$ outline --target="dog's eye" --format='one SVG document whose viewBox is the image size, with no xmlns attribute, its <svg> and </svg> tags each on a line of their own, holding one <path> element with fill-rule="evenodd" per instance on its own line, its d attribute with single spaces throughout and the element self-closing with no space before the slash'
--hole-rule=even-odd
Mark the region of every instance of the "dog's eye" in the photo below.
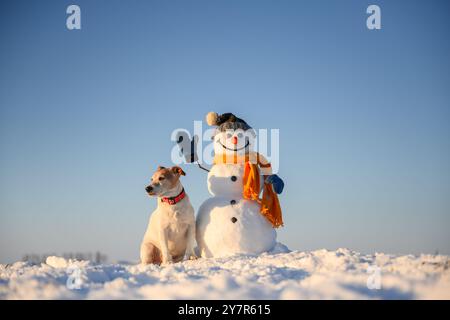
<svg viewBox="0 0 450 320">
<path fill-rule="evenodd" d="M 164 177 L 159 177 L 158 180 L 161 181 L 165 179 Z"/>
</svg>

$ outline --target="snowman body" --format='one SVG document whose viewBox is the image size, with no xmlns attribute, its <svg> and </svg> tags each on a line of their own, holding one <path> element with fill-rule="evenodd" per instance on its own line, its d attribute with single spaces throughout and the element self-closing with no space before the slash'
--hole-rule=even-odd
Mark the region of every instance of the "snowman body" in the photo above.
<svg viewBox="0 0 450 320">
<path fill-rule="evenodd" d="M 260 205 L 255 201 L 243 199 L 243 189 L 244 163 L 232 164 L 214 164 L 208 175 L 208 189 L 212 196 L 203 203 L 199 209 L 197 219 L 197 243 L 202 257 L 221 257 L 236 254 L 259 254 L 273 249 L 276 244 L 276 232 L 272 226 L 260 212 Z"/>
</svg>

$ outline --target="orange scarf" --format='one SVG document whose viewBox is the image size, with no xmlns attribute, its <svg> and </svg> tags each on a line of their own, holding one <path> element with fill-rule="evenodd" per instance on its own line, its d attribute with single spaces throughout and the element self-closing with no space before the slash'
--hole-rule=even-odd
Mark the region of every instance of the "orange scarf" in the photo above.
<svg viewBox="0 0 450 320">
<path fill-rule="evenodd" d="M 243 182 L 243 197 L 246 199 L 255 201 L 260 204 L 260 212 L 272 225 L 275 228 L 283 226 L 282 213 L 277 194 L 275 193 L 271 184 L 264 182 L 263 194 L 262 199 L 259 198 L 260 188 L 260 172 L 259 167 L 264 168 L 269 168 L 271 164 L 260 160 L 264 158 L 255 152 L 253 152 L 242 156 L 236 155 L 229 155 L 223 154 L 214 156 L 214 164 L 218 164 L 222 163 L 227 164 L 232 164 L 245 163 Z"/>
</svg>

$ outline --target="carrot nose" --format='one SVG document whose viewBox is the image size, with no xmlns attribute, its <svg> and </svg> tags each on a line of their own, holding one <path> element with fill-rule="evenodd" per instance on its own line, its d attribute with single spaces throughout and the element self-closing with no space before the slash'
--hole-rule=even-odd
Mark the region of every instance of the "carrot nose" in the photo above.
<svg viewBox="0 0 450 320">
<path fill-rule="evenodd" d="M 238 142 L 238 140 L 237 136 L 233 136 L 232 141 L 232 142 L 235 146 Z"/>
</svg>

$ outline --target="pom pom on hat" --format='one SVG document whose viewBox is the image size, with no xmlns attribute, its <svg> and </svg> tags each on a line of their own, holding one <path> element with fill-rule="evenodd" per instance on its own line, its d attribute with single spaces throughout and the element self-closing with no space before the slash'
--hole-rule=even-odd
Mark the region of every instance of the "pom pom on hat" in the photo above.
<svg viewBox="0 0 450 320">
<path fill-rule="evenodd" d="M 209 126 L 213 126 L 218 125 L 217 121 L 219 116 L 218 115 L 216 112 L 209 112 L 206 117 L 206 121 Z"/>
<path fill-rule="evenodd" d="M 251 128 L 245 121 L 237 117 L 231 113 L 225 113 L 220 115 L 214 112 L 209 112 L 206 117 L 207 124 L 210 126 L 217 126 L 219 131 L 234 130 L 241 129 L 245 131 Z"/>
</svg>

